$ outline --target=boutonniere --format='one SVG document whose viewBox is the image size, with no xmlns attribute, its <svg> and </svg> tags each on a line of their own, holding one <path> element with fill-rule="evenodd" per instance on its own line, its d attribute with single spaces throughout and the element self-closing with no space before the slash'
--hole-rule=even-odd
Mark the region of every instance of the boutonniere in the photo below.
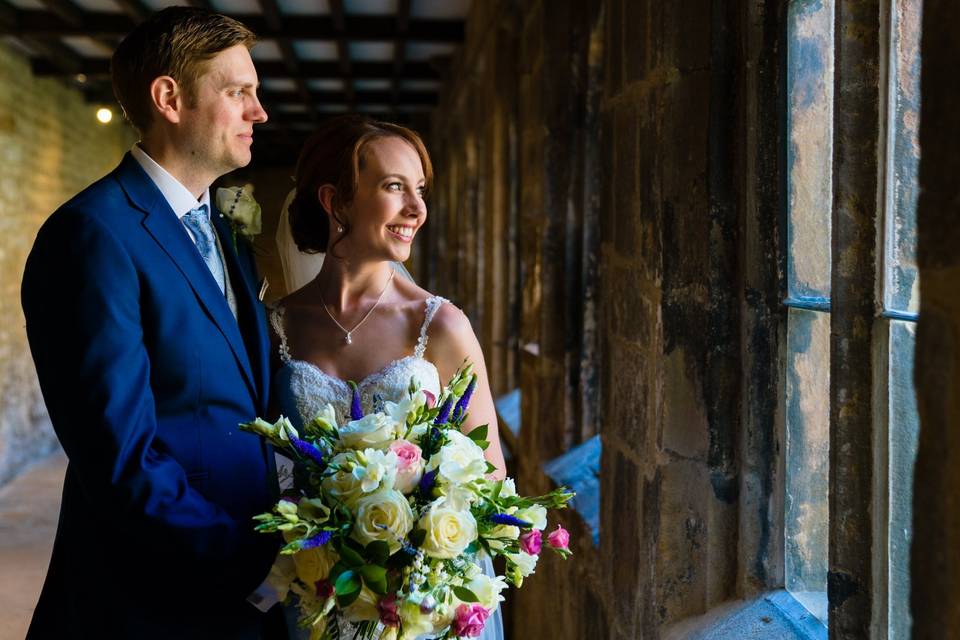
<svg viewBox="0 0 960 640">
<path fill-rule="evenodd" d="M 218 188 L 216 194 L 217 206 L 222 216 L 227 218 L 231 226 L 234 244 L 235 248 L 238 234 L 243 236 L 250 240 L 262 231 L 261 207 L 253 197 L 253 184 L 246 184 L 240 187 L 234 187 Z"/>
</svg>

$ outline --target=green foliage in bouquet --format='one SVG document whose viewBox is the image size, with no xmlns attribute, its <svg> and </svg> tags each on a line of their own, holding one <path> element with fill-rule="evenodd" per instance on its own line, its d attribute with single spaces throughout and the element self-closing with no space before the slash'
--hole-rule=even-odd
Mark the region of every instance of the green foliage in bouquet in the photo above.
<svg viewBox="0 0 960 640">
<path fill-rule="evenodd" d="M 355 637 L 408 640 L 429 634 L 439 638 L 476 637 L 490 613 L 498 607 L 508 583 L 518 587 L 534 571 L 543 545 L 566 557 L 570 554 L 568 533 L 561 527 L 543 537 L 549 510 L 564 508 L 574 494 L 562 487 L 539 497 L 518 496 L 512 479 L 496 480 L 486 477 L 497 469 L 483 458 L 489 432 L 487 424 L 463 433 L 469 403 L 478 382 L 471 365 L 465 362 L 435 400 L 412 379 L 404 399 L 385 403 L 383 410 L 363 415 L 358 387 L 351 383 L 350 415 L 340 421 L 331 404 L 298 430 L 283 416 L 274 424 L 258 419 L 240 427 L 261 436 L 294 461 L 293 487 L 284 493 L 272 511 L 255 517 L 257 532 L 282 534 L 285 542 L 280 553 L 292 555 L 297 574 L 289 589 L 299 597 L 300 624 L 311 631 L 311 640 L 334 640 L 340 636 L 342 620 L 352 623 Z M 486 576 L 476 562 L 482 554 L 506 559 L 506 576 Z"/>
</svg>

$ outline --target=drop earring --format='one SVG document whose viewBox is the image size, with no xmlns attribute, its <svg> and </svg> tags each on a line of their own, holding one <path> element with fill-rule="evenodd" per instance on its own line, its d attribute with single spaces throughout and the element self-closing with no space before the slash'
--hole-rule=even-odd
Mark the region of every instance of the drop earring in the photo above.
<svg viewBox="0 0 960 640">
<path fill-rule="evenodd" d="M 337 232 L 342 234 L 344 230 L 343 226 L 342 225 L 338 225 L 337 230 Z"/>
</svg>

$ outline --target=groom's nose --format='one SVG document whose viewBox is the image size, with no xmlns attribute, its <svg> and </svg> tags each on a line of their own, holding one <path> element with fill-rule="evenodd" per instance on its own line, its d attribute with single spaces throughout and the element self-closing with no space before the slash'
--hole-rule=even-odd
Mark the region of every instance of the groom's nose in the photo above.
<svg viewBox="0 0 960 640">
<path fill-rule="evenodd" d="M 258 97 L 254 94 L 247 113 L 247 119 L 256 123 L 262 123 L 268 121 L 268 116 L 261 104 Z"/>
</svg>

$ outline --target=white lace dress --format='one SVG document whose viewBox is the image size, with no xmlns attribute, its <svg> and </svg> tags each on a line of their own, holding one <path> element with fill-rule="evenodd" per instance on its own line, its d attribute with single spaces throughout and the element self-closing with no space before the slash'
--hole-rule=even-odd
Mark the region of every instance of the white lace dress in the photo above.
<svg viewBox="0 0 960 640">
<path fill-rule="evenodd" d="M 349 420 L 352 391 L 347 382 L 328 374 L 312 363 L 292 358 L 288 347 L 284 323 L 284 307 L 278 306 L 271 311 L 270 318 L 272 326 L 280 340 L 281 367 L 274 377 L 274 389 L 281 412 L 298 428 L 316 415 L 329 403 L 334 407 L 341 424 Z M 380 410 L 386 401 L 399 402 L 405 397 L 412 377 L 416 379 L 422 388 L 439 397 L 441 386 L 438 370 L 434 364 L 424 359 L 428 338 L 428 328 L 436 312 L 447 300 L 437 295 L 426 300 L 425 316 L 413 354 L 393 361 L 358 382 L 364 414 Z M 503 626 L 499 607 L 486 624 L 480 640 L 503 640 Z M 288 611 L 287 616 L 292 638 L 308 637 L 295 625 L 296 611 Z M 483 567 L 487 575 L 494 576 L 493 568 L 489 558 L 484 558 Z M 352 626 L 348 625 L 343 630 L 345 639 L 353 636 Z"/>
</svg>

